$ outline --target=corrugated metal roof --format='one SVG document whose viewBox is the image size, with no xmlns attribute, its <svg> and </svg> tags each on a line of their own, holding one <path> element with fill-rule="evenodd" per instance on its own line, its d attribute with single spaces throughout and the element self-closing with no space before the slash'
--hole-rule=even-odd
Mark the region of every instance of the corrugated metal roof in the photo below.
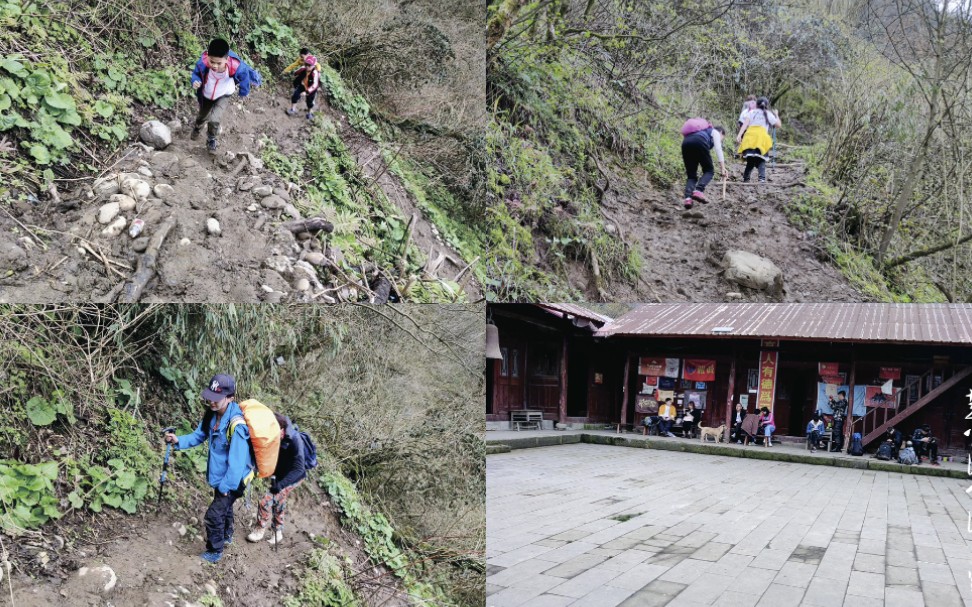
<svg viewBox="0 0 972 607">
<path fill-rule="evenodd" d="M 972 304 L 876 304 L 872 303 L 754 304 L 679 304 L 644 304 L 606 325 L 596 332 L 596 336 L 686 336 L 777 338 L 836 341 L 905 342 L 972 345 Z M 732 329 L 724 333 L 713 333 L 716 327 Z"/>
<path fill-rule="evenodd" d="M 612 322 L 612 318 L 598 313 L 579 305 L 568 303 L 543 303 L 538 304 L 540 307 L 594 321 L 602 324 Z"/>
</svg>

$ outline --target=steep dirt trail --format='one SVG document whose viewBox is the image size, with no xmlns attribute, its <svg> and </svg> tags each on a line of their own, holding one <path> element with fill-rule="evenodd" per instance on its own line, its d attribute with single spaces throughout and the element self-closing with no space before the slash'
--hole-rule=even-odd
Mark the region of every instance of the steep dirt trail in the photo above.
<svg viewBox="0 0 972 607">
<path fill-rule="evenodd" d="M 159 153 L 138 143 L 129 147 L 105 177 L 129 174 L 144 181 L 154 190 L 132 210 L 121 214 L 128 222 L 120 236 L 105 235 L 97 214 L 109 195 L 90 195 L 89 184 L 61 195 L 62 201 L 14 202 L 0 220 L 0 302 L 87 301 L 112 301 L 138 264 L 138 242 L 127 236 L 128 227 L 136 217 L 145 220 L 144 236 L 150 239 L 165 222 L 175 221 L 158 256 L 157 276 L 147 286 L 141 302 L 256 302 L 303 301 L 330 302 L 354 298 L 366 289 L 356 286 L 332 266 L 340 264 L 343 252 L 319 245 L 317 239 L 300 240 L 280 225 L 298 214 L 299 184 L 289 184 L 262 167 L 260 139 L 266 135 L 287 156 L 301 155 L 312 130 L 303 113 L 291 118 L 283 112 L 289 107 L 288 92 L 269 83 L 255 90 L 245 102 L 235 98 L 223 123 L 218 154 L 210 156 L 205 147 L 205 133 L 196 142 L 188 139 L 195 103 L 178 113 L 172 143 Z M 465 264 L 416 207 L 398 177 L 388 171 L 377 144 L 348 125 L 346 117 L 318 95 L 318 111 L 332 119 L 366 177 L 373 178 L 406 220 L 415 213 L 412 241 L 424 255 L 446 256 L 436 276 L 452 280 Z M 221 235 L 207 232 L 208 219 L 218 220 Z M 478 297 L 479 288 L 471 279 L 465 288 L 472 298 Z M 161 183 L 172 187 L 163 198 L 153 189 Z M 254 194 L 261 185 L 273 191 L 272 197 Z M 370 285 L 378 270 L 371 268 Z"/>
<path fill-rule="evenodd" d="M 638 247 L 644 264 L 641 279 L 636 286 L 613 284 L 606 287 L 607 294 L 618 301 L 775 302 L 826 301 L 862 301 L 863 297 L 835 267 L 828 262 L 816 243 L 813 235 L 805 233 L 790 224 L 783 209 L 806 191 L 804 166 L 779 157 L 775 166 L 768 169 L 768 182 L 761 185 L 740 185 L 744 164 L 727 158 L 730 175 L 723 201 L 721 180 L 717 177 L 707 188 L 708 204 L 696 203 L 689 212 L 681 204 L 683 181 L 664 193 L 643 187 L 621 178 L 613 178 L 603 200 L 604 215 L 626 241 Z M 724 253 L 732 249 L 741 249 L 769 259 L 783 271 L 784 289 L 782 296 L 739 286 L 723 278 L 721 263 Z M 590 298 L 598 297 L 592 279 L 586 276 L 585 290 Z"/>
<path fill-rule="evenodd" d="M 86 538 L 59 550 L 47 550 L 50 560 L 42 574 L 38 568 L 31 568 L 34 580 L 14 569 L 14 604 L 20 607 L 37 607 L 61 604 L 74 606 L 103 605 L 142 607 L 196 607 L 204 595 L 214 590 L 225 606 L 275 607 L 281 605 L 285 596 L 298 593 L 299 585 L 298 575 L 305 567 L 309 551 L 322 545 L 311 536 L 327 538 L 330 553 L 349 560 L 351 571 L 362 572 L 351 583 L 356 596 L 369 606 L 405 607 L 411 603 L 388 570 L 370 565 L 357 537 L 341 528 L 337 512 L 323 491 L 306 483 L 295 494 L 289 508 L 285 539 L 276 553 L 268 542 L 250 543 L 245 538 L 256 516 L 256 496 L 250 510 L 245 510 L 244 499 L 237 500 L 234 543 L 225 549 L 223 559 L 217 564 L 206 564 L 198 555 L 205 550 L 204 529 L 200 521 L 208 504 L 199 502 L 188 516 L 180 517 L 167 512 L 168 505 L 164 504 L 161 512 L 152 512 L 136 517 L 110 516 L 111 529 L 102 531 L 96 541 Z M 107 593 L 96 593 L 97 584 L 88 585 L 75 572 L 82 566 L 93 567 L 108 565 L 118 578 L 114 589 Z M 38 553 L 39 548 L 20 547 L 20 555 Z M 179 525 L 185 526 L 186 534 L 180 535 Z M 3 580 L 4 597 L 9 592 Z"/>
</svg>

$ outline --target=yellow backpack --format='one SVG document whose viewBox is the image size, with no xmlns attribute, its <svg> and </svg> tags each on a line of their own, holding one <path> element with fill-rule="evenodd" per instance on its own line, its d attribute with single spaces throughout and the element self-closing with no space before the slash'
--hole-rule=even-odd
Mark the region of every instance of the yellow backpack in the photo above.
<svg viewBox="0 0 972 607">
<path fill-rule="evenodd" d="M 271 409 L 253 398 L 239 403 L 243 416 L 236 416 L 230 420 L 228 434 L 231 440 L 237 426 L 242 423 L 246 424 L 250 433 L 250 443 L 257 469 L 258 476 L 263 479 L 274 475 L 279 453 L 281 428 Z"/>
</svg>

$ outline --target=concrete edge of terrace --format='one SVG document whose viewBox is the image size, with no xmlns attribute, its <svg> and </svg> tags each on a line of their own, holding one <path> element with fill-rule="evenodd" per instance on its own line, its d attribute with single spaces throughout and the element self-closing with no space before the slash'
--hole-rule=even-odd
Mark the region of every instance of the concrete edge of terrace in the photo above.
<svg viewBox="0 0 972 607">
<path fill-rule="evenodd" d="M 546 436 L 487 440 L 487 455 L 521 449 L 581 443 L 687 452 L 703 454 L 821 465 L 930 476 L 966 479 L 970 477 L 964 469 L 952 469 L 922 465 L 904 465 L 887 461 L 875 460 L 866 456 L 852 459 L 820 453 L 816 454 L 797 454 L 762 448 L 749 448 L 743 449 L 711 444 L 652 440 L 642 437 L 629 437 L 579 433 L 561 436 Z"/>
</svg>

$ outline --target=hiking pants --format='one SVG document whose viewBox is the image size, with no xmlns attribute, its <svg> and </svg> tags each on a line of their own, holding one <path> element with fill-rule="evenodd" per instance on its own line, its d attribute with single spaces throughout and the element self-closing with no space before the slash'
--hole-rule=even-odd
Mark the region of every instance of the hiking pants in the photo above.
<svg viewBox="0 0 972 607">
<path fill-rule="evenodd" d="M 820 433 L 816 430 L 814 430 L 809 433 L 810 443 L 813 448 L 818 448 L 819 446 Z"/>
<path fill-rule="evenodd" d="M 226 95 L 214 100 L 205 99 L 203 96 L 196 96 L 199 103 L 199 111 L 194 126 L 194 130 L 201 129 L 203 124 L 208 121 L 208 127 L 207 134 L 210 139 L 215 139 L 218 135 L 220 131 L 220 126 L 222 118 L 230 102 L 231 95 Z"/>
<path fill-rule="evenodd" d="M 685 192 L 685 198 L 690 197 L 693 191 L 704 192 L 705 188 L 714 176 L 714 167 L 709 148 L 700 136 L 693 134 L 684 138 L 682 144 L 682 155 L 687 177 Z M 698 169 L 700 164 L 703 172 L 701 179 L 698 178 Z"/>
<path fill-rule="evenodd" d="M 282 488 L 276 497 L 277 504 L 275 517 L 277 529 L 282 529 L 284 524 L 283 518 L 286 511 L 287 498 L 294 489 L 301 485 L 304 479 L 302 479 L 295 484 Z M 272 514 L 272 508 L 273 494 L 267 493 L 260 501 L 258 509 L 258 523 L 260 527 L 267 528 Z"/>
<path fill-rule="evenodd" d="M 746 158 L 746 167 L 743 176 L 743 181 L 748 182 L 754 168 L 758 168 L 758 178 L 759 182 L 766 182 L 766 162 L 764 158 L 757 156 L 750 156 Z"/>
<path fill-rule="evenodd" d="M 207 550 L 215 552 L 222 552 L 226 540 L 232 537 L 234 532 L 234 516 L 233 507 L 236 500 L 243 495 L 244 486 L 241 482 L 239 489 L 229 492 L 228 496 L 221 495 L 218 490 L 214 489 L 214 498 L 204 518 L 207 534 Z"/>
<path fill-rule="evenodd" d="M 919 442 L 914 442 L 916 455 L 920 458 L 923 457 L 929 457 L 931 462 L 937 461 L 938 457 L 938 450 L 937 439 L 933 439 L 927 443 Z"/>
<path fill-rule="evenodd" d="M 295 104 L 299 101 L 301 93 L 305 91 L 304 87 L 302 82 L 298 82 L 291 99 L 292 103 Z M 308 110 L 312 110 L 314 106 L 314 101 L 319 89 L 306 95 L 306 105 Z"/>
</svg>

